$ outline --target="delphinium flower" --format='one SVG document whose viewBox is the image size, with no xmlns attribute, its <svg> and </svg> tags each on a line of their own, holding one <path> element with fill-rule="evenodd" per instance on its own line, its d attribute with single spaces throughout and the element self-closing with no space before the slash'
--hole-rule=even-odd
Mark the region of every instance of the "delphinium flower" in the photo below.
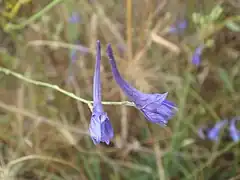
<svg viewBox="0 0 240 180">
<path fill-rule="evenodd" d="M 197 47 L 194 52 L 192 58 L 192 63 L 197 66 L 199 66 L 200 65 L 202 52 L 204 48 L 204 47 L 205 46 L 201 45 Z"/>
<path fill-rule="evenodd" d="M 89 130 L 90 134 L 91 137 L 94 143 L 95 144 L 99 144 L 100 142 L 104 142 L 107 144 L 109 144 L 114 135 L 113 129 L 110 121 L 106 113 L 105 111 L 104 113 L 103 107 L 101 101 L 101 90 L 100 73 L 101 53 L 100 41 L 97 41 L 97 43 L 96 47 L 97 51 L 95 69 L 94 77 L 93 81 L 93 108 L 92 113 Z"/>
<path fill-rule="evenodd" d="M 215 141 L 217 141 L 219 137 L 220 130 L 228 123 L 228 120 L 223 120 L 218 122 L 214 125 L 215 126 L 207 131 L 207 135 L 208 139 Z"/>
<path fill-rule="evenodd" d="M 183 21 L 179 21 L 175 24 L 177 25 L 173 25 L 169 28 L 168 33 L 179 33 L 184 31 L 187 27 L 187 20 L 181 20 Z"/>
<path fill-rule="evenodd" d="M 172 118 L 175 114 L 177 109 L 175 104 L 172 102 L 168 100 L 166 100 L 168 93 L 160 94 L 149 94 L 143 93 L 139 91 L 126 82 L 121 76 L 117 68 L 115 60 L 112 49 L 110 44 L 109 43 L 107 49 L 107 53 L 111 66 L 113 75 L 115 80 L 120 87 L 128 98 L 133 102 L 135 103 L 135 105 L 144 115 L 150 122 L 158 124 L 165 126 L 170 118 Z"/>
<path fill-rule="evenodd" d="M 73 23 L 74 24 L 80 22 L 80 16 L 78 12 L 72 12 L 72 13 L 68 20 L 70 22 L 68 23 Z"/>
<path fill-rule="evenodd" d="M 230 135 L 234 142 L 238 142 L 240 139 L 240 132 L 236 127 L 236 121 L 239 120 L 240 120 L 240 117 L 236 117 L 234 118 L 230 121 L 230 125 L 229 129 Z"/>
</svg>

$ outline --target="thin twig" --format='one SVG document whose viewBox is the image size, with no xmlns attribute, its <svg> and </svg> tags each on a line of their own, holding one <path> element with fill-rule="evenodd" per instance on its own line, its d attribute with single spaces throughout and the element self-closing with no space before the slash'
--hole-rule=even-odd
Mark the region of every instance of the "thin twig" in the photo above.
<svg viewBox="0 0 240 180">
<path fill-rule="evenodd" d="M 7 165 L 7 168 L 5 169 L 9 170 L 10 169 L 17 164 L 22 163 L 26 161 L 33 160 L 38 160 L 49 161 L 56 162 L 61 164 L 66 165 L 74 169 L 79 172 L 79 169 L 77 167 L 70 163 L 66 161 L 56 158 L 48 156 L 36 155 L 29 155 L 27 156 L 21 157 L 15 160 L 10 161 Z"/>
<path fill-rule="evenodd" d="M 28 19 L 18 24 L 12 24 L 10 23 L 5 26 L 7 27 L 4 27 L 5 31 L 10 32 L 8 31 L 21 29 L 28 25 L 32 23 L 41 17 L 42 17 L 42 15 L 46 13 L 50 10 L 55 6 L 65 0 L 54 0 L 51 2 L 45 7 L 37 13 L 36 13 Z"/>
<path fill-rule="evenodd" d="M 76 100 L 80 101 L 86 104 L 92 104 L 93 102 L 94 101 L 87 100 L 77 96 L 74 94 L 63 89 L 56 85 L 51 84 L 44 82 L 33 80 L 24 76 L 23 75 L 12 71 L 6 68 L 2 67 L 0 67 L 0 72 L 2 72 L 7 75 L 11 75 L 26 82 L 39 86 L 46 87 L 53 89 Z M 102 104 L 107 105 L 122 105 L 131 106 L 135 106 L 134 103 L 127 101 L 117 102 L 103 101 Z"/>
<path fill-rule="evenodd" d="M 152 39 L 154 42 L 162 45 L 169 49 L 171 51 L 177 54 L 181 53 L 180 52 L 180 48 L 174 44 L 160 36 L 153 32 L 151 34 Z"/>
<path fill-rule="evenodd" d="M 162 159 L 162 154 L 158 143 L 154 143 L 154 150 L 156 158 L 156 163 L 158 168 L 159 180 L 165 180 L 165 175 Z"/>
<path fill-rule="evenodd" d="M 132 50 L 132 0 L 126 0 L 126 19 L 127 27 L 127 31 L 126 36 L 127 34 L 127 39 L 128 55 L 128 59 L 129 61 L 132 60 L 133 53 Z"/>
<path fill-rule="evenodd" d="M 61 122 L 58 120 L 52 120 L 45 117 L 36 115 L 24 109 L 19 108 L 15 106 L 5 104 L 5 103 L 0 101 L 0 108 L 5 110 L 6 111 L 14 113 L 22 114 L 20 115 L 30 118 L 32 120 L 49 125 L 56 128 L 56 129 L 63 128 L 68 129 L 68 130 L 77 134 L 83 134 L 88 135 L 90 134 L 86 131 L 79 128 L 72 127 L 64 124 L 64 125 L 56 122 Z"/>
</svg>

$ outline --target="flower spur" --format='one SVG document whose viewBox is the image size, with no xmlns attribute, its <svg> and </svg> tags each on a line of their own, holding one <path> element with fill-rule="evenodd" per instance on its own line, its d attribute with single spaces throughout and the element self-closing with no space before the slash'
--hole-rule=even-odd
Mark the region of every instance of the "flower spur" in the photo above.
<svg viewBox="0 0 240 180">
<path fill-rule="evenodd" d="M 135 104 L 136 108 L 138 108 L 150 122 L 158 124 L 164 126 L 168 123 L 168 120 L 172 118 L 175 114 L 177 109 L 175 104 L 172 102 L 168 100 L 166 100 L 168 93 L 160 94 L 149 94 L 143 93 L 139 91 L 126 82 L 121 76 L 117 68 L 115 60 L 112 49 L 110 44 L 108 44 L 107 49 L 107 53 L 112 70 L 113 75 L 115 80 L 119 86 L 123 91 L 128 98 Z"/>
<path fill-rule="evenodd" d="M 93 107 L 91 119 L 89 129 L 90 135 L 94 143 L 95 144 L 99 144 L 100 142 L 104 142 L 107 144 L 109 144 L 114 135 L 113 129 L 110 121 L 106 113 L 105 111 L 104 113 L 103 107 L 101 101 L 101 90 L 100 73 L 101 53 L 101 48 L 100 41 L 97 41 L 96 49 L 97 51 L 95 69 L 94 77 L 93 81 Z"/>
</svg>

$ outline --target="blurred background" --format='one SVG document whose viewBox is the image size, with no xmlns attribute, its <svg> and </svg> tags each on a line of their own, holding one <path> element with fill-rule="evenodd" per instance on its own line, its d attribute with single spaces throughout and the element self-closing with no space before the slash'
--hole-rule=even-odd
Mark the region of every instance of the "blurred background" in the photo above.
<svg viewBox="0 0 240 180">
<path fill-rule="evenodd" d="M 0 0 L 0 179 L 9 180 L 152 180 L 240 180 L 240 152 L 238 140 L 233 141 L 229 133 L 227 125 L 219 129 L 218 140 L 214 141 L 208 138 L 207 130 L 223 119 L 231 119 L 240 115 L 240 14 L 240 0 L 91 0 Z M 118 105 L 103 105 L 113 125 L 115 135 L 109 146 L 104 144 L 94 145 L 88 134 L 91 111 L 88 104 L 71 97 L 68 92 L 87 100 L 92 100 L 92 83 L 95 60 L 95 44 L 98 39 L 102 44 L 102 63 L 101 67 L 102 95 L 104 101 L 126 101 L 127 99 L 114 81 L 105 51 L 107 43 L 112 44 L 119 70 L 125 79 L 135 87 L 145 93 L 160 93 L 169 92 L 168 99 L 176 103 L 178 111 L 175 117 L 164 127 L 148 122 L 141 113 L 133 107 Z"/>
</svg>

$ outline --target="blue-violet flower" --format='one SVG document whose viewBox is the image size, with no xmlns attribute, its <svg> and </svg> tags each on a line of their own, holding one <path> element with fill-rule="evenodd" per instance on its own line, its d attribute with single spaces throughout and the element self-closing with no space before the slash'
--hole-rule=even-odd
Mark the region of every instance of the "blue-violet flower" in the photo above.
<svg viewBox="0 0 240 180">
<path fill-rule="evenodd" d="M 170 27 L 168 31 L 170 33 L 176 33 L 183 32 L 187 27 L 187 20 L 184 20 L 177 22 L 177 24 Z"/>
<path fill-rule="evenodd" d="M 234 142 L 238 142 L 240 139 L 240 132 L 236 127 L 236 121 L 239 120 L 240 120 L 240 117 L 237 117 L 233 118 L 230 122 L 230 128 L 229 126 L 230 135 L 232 138 Z"/>
<path fill-rule="evenodd" d="M 207 135 L 210 140 L 217 141 L 219 137 L 220 130 L 228 123 L 228 120 L 224 120 L 217 122 L 214 126 L 214 127 L 210 129 L 207 133 Z"/>
<path fill-rule="evenodd" d="M 76 23 L 80 22 L 80 16 L 78 12 L 72 12 L 72 13 L 68 20 L 70 24 L 71 23 L 76 24 Z"/>
<path fill-rule="evenodd" d="M 166 100 L 168 93 L 160 94 L 149 94 L 143 93 L 139 91 L 127 83 L 121 76 L 117 68 L 115 60 L 112 49 L 110 44 L 109 43 L 107 49 L 107 53 L 111 66 L 113 75 L 115 80 L 120 87 L 128 98 L 133 102 L 134 102 L 136 107 L 142 112 L 147 119 L 153 123 L 159 124 L 163 126 L 165 126 L 170 118 L 172 118 L 175 114 L 177 109 L 175 104 L 172 102 L 168 100 Z"/>
<path fill-rule="evenodd" d="M 192 57 L 192 63 L 197 66 L 199 66 L 200 65 L 202 52 L 204 48 L 201 44 L 200 46 L 199 46 L 196 48 Z"/>
<path fill-rule="evenodd" d="M 97 43 L 96 47 L 97 51 L 95 69 L 94 77 L 93 81 L 93 108 L 92 113 L 89 130 L 90 134 L 91 137 L 94 143 L 95 144 L 99 144 L 100 142 L 104 142 L 107 144 L 109 144 L 114 135 L 113 129 L 110 121 L 106 113 L 105 111 L 104 113 L 103 107 L 101 101 L 101 91 L 100 72 L 101 54 L 101 50 L 100 41 L 97 41 Z"/>
</svg>

